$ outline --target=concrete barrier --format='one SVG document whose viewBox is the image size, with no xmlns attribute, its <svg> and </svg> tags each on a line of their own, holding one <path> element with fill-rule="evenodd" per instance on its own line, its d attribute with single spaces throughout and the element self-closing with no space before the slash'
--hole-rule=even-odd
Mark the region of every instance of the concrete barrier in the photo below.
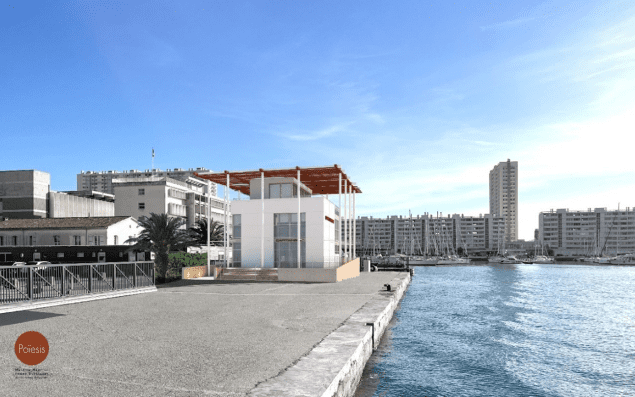
<svg viewBox="0 0 635 397">
<path fill-rule="evenodd" d="M 337 268 L 278 268 L 278 281 L 305 282 L 338 282 L 349 278 L 358 277 L 359 275 L 359 258 L 356 258 Z"/>
<path fill-rule="evenodd" d="M 410 273 L 404 271 L 391 281 L 391 291 L 380 292 L 346 320 L 340 327 L 330 334 L 305 356 L 292 366 L 277 376 L 258 385 L 247 394 L 251 397 L 308 396 L 333 397 L 353 397 L 360 381 L 365 366 L 373 351 L 379 343 L 391 319 L 411 280 Z"/>
</svg>

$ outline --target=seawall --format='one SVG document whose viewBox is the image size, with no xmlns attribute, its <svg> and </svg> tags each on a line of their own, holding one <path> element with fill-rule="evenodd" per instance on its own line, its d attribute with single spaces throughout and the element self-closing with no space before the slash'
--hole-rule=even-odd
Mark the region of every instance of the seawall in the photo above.
<svg viewBox="0 0 635 397">
<path fill-rule="evenodd" d="M 307 354 L 277 376 L 259 384 L 247 394 L 251 397 L 298 396 L 341 397 L 353 396 L 361 378 L 365 366 L 375 348 L 378 344 L 396 309 L 411 281 L 410 273 L 404 271 L 390 282 L 391 291 L 384 290 L 370 300 L 354 313 L 339 327 L 320 342 Z"/>
</svg>

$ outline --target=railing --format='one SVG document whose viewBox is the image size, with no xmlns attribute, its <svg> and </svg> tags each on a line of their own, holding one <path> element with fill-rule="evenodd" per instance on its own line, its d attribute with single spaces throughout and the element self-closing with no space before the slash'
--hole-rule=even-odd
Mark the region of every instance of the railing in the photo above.
<svg viewBox="0 0 635 397">
<path fill-rule="evenodd" d="M 25 266 L 0 266 L 0 305 L 23 302 L 32 302 L 55 298 L 70 297 L 154 286 L 154 262 L 120 262 L 118 263 L 99 263 L 77 264 Z"/>
</svg>

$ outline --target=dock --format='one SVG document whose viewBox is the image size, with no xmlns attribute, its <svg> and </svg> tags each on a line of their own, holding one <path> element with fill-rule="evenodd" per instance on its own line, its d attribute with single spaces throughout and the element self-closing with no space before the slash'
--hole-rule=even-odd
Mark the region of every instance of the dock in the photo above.
<svg viewBox="0 0 635 397">
<path fill-rule="evenodd" d="M 312 283 L 205 281 L 180 281 L 160 286 L 156 292 L 4 314 L 0 314 L 0 383 L 6 396 L 40 395 L 55 396 L 104 395 L 133 396 L 169 395 L 174 396 L 285 396 L 304 395 L 327 396 L 352 396 L 359 381 L 365 364 L 382 335 L 411 280 L 410 272 L 371 272 L 337 283 Z M 14 344 L 19 335 L 30 330 L 41 332 L 49 342 L 49 356 L 36 367 L 49 375 L 42 379 L 24 379 L 14 376 L 15 369 L 28 367 L 15 358 Z"/>
</svg>

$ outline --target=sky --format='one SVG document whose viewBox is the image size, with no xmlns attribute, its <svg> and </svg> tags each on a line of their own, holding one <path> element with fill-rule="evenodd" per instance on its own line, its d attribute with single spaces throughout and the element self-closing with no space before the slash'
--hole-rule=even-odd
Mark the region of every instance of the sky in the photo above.
<svg viewBox="0 0 635 397">
<path fill-rule="evenodd" d="M 540 212 L 558 208 L 572 209 L 635 207 L 635 2 L 630 1 L 362 1 L 278 1 L 180 2 L 67 1 L 54 2 L 2 1 L 0 5 L 0 170 L 35 169 L 50 173 L 52 190 L 76 190 L 76 175 L 82 171 L 151 169 L 153 147 L 155 169 L 205 167 L 215 171 L 339 165 L 364 193 L 356 196 L 357 215 L 379 217 L 442 212 L 476 216 L 489 212 L 489 172 L 497 163 L 510 159 L 519 163 L 519 239 L 532 240 Z"/>
</svg>

